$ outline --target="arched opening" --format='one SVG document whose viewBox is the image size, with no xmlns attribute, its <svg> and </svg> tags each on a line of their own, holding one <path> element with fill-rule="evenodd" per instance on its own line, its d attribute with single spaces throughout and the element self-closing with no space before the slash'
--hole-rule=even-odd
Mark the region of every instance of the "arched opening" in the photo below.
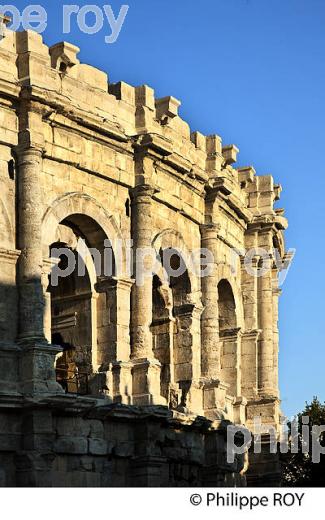
<svg viewBox="0 0 325 520">
<path fill-rule="evenodd" d="M 188 385 L 193 375 L 193 305 L 190 298 L 191 292 L 191 284 L 186 264 L 178 250 L 172 248 L 160 249 L 160 256 L 166 278 L 164 286 L 157 276 L 153 278 L 153 323 L 154 345 L 159 347 L 154 350 L 156 356 L 162 364 L 162 387 L 166 393 L 165 389 L 169 389 L 169 401 L 175 407 L 182 404 L 183 396 L 188 390 Z M 180 395 L 177 397 L 178 389 L 180 389 Z"/>
<path fill-rule="evenodd" d="M 68 276 L 59 278 L 57 285 L 50 284 L 49 290 L 51 297 L 51 343 L 63 346 L 63 353 L 57 357 L 56 368 L 57 380 L 68 393 L 89 394 L 89 376 L 93 372 L 92 361 L 92 294 L 89 276 L 86 268 L 84 276 L 78 276 L 78 269 L 74 269 Z M 63 243 L 55 243 L 52 248 L 64 250 L 71 252 L 75 258 L 76 265 L 80 268 L 83 261 L 79 254 Z M 68 265 L 68 258 L 63 252 L 59 258 L 59 268 L 65 271 Z"/>
<path fill-rule="evenodd" d="M 236 306 L 234 297 L 232 289 L 230 283 L 226 280 L 221 280 L 218 285 L 218 291 L 219 313 L 219 328 L 220 332 L 235 329 L 237 325 L 236 310 Z"/>
<path fill-rule="evenodd" d="M 116 270 L 115 257 L 110 240 L 100 225 L 92 218 L 87 215 L 81 214 L 72 214 L 62 220 L 61 225 L 65 226 L 71 229 L 77 238 L 82 238 L 91 252 L 96 268 L 96 273 L 98 277 L 109 277 L 114 276 Z"/>
<path fill-rule="evenodd" d="M 161 366 L 160 381 L 161 395 L 168 400 L 169 388 L 172 378 L 172 361 L 171 357 L 172 353 L 172 347 L 171 343 L 172 339 L 172 335 L 171 324 L 172 324 L 171 315 L 170 289 L 166 286 L 164 286 L 158 276 L 154 274 L 152 288 L 152 317 L 151 330 L 153 338 L 153 351 L 155 358 L 159 360 Z"/>
<path fill-rule="evenodd" d="M 97 372 L 106 371 L 109 363 L 116 360 L 117 336 L 117 313 L 116 292 L 109 282 L 115 274 L 115 257 L 109 241 L 102 228 L 90 217 L 80 214 L 73 214 L 63 220 L 57 227 L 55 241 L 50 247 L 50 258 L 57 258 L 59 274 L 55 285 L 50 274 L 47 292 L 50 296 L 49 316 L 51 342 L 63 346 L 63 353 L 58 356 L 56 363 L 57 379 L 67 392 L 82 394 L 106 393 L 106 384 L 100 389 L 97 382 L 105 379 L 96 377 Z M 76 260 L 72 272 L 66 270 L 72 257 Z"/>
<path fill-rule="evenodd" d="M 237 321 L 237 315 L 236 304 L 232 288 L 228 280 L 222 279 L 218 285 L 219 333 L 221 345 L 221 380 L 229 385 L 229 393 L 232 395 L 240 395 L 240 371 L 239 367 L 240 359 L 240 354 Z"/>
<path fill-rule="evenodd" d="M 183 274 L 178 277 L 171 277 L 170 284 L 173 296 L 173 314 L 175 318 L 173 341 L 174 339 L 174 366 L 175 382 L 180 383 L 192 380 L 193 370 L 192 364 L 193 360 L 193 333 L 192 329 L 193 305 L 188 300 L 191 289 L 188 273 L 186 270 Z"/>
</svg>

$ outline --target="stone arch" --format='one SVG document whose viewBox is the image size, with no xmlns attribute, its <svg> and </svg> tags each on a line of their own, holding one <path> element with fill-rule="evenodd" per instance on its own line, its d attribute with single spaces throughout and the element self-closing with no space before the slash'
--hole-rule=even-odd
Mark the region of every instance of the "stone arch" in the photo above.
<svg viewBox="0 0 325 520">
<path fill-rule="evenodd" d="M 241 340 L 240 331 L 243 325 L 243 308 L 240 290 L 230 269 L 223 265 L 219 272 L 218 284 L 217 288 L 218 292 L 218 312 L 219 328 L 220 350 L 220 376 L 222 381 L 228 385 L 228 391 L 230 395 L 236 396 L 240 395 L 241 389 Z"/>
<path fill-rule="evenodd" d="M 152 242 L 152 246 L 158 251 L 162 248 L 170 247 L 175 248 L 182 249 L 188 252 L 188 248 L 185 242 L 181 233 L 171 228 L 168 228 L 157 234 L 154 238 Z"/>
<path fill-rule="evenodd" d="M 195 274 L 189 265 L 190 261 L 191 253 L 181 233 L 173 229 L 169 228 L 157 234 L 154 238 L 152 242 L 152 246 L 156 252 L 158 258 L 160 256 L 160 252 L 165 249 L 173 249 L 177 251 L 182 253 L 182 257 L 188 269 L 188 275 L 190 280 L 191 286 L 191 291 L 193 294 L 200 291 L 200 283 L 199 279 Z"/>
<path fill-rule="evenodd" d="M 218 300 L 219 322 L 219 330 L 221 334 L 223 331 L 236 329 L 237 325 L 236 304 L 232 288 L 230 284 L 227 279 L 221 279 L 218 284 Z"/>
<path fill-rule="evenodd" d="M 241 289 L 240 282 L 234 274 L 230 266 L 225 264 L 218 267 L 218 275 L 217 284 L 219 284 L 221 280 L 226 280 L 229 284 L 232 290 L 234 298 L 236 310 L 237 328 L 244 328 L 244 311 L 243 306 L 242 293 Z"/>
<path fill-rule="evenodd" d="M 111 362 L 116 361 L 116 343 L 118 323 L 116 293 L 113 288 L 106 286 L 108 280 L 113 279 L 112 275 L 123 275 L 126 270 L 126 254 L 124 241 L 114 217 L 107 212 L 97 201 L 88 195 L 81 193 L 69 193 L 55 200 L 44 214 L 42 221 L 42 234 L 43 254 L 44 258 L 48 257 L 51 245 L 57 243 L 74 242 L 73 250 L 83 260 L 90 282 L 90 290 L 88 298 L 87 317 L 91 329 L 90 333 L 92 370 L 89 374 L 90 379 L 93 380 L 93 375 Z M 102 269 L 98 270 L 92 257 L 94 250 L 98 251 L 100 260 L 105 258 L 103 253 L 108 251 L 107 245 L 111 245 L 114 267 L 114 271 L 107 273 Z M 65 314 L 71 314 L 73 309 L 66 312 L 64 300 L 61 300 L 60 317 L 65 327 Z M 76 302 L 70 297 L 76 311 L 82 316 L 83 309 L 80 309 L 79 303 L 81 299 L 79 295 Z M 78 325 L 83 326 L 87 318 L 79 319 Z M 116 251 L 119 256 L 116 263 Z M 51 322 L 51 316 L 46 322 Z M 100 267 L 104 267 L 101 261 Z M 51 302 L 49 306 L 51 314 Z"/>
<path fill-rule="evenodd" d="M 92 257 L 91 252 L 87 244 L 83 238 L 79 238 L 75 235 L 73 231 L 68 225 L 68 223 L 63 223 L 58 226 L 56 235 L 55 240 L 50 247 L 54 244 L 65 246 L 74 251 L 83 263 L 84 267 L 87 271 L 89 278 L 91 290 L 94 290 L 97 282 L 97 275 L 95 263 Z"/>
<path fill-rule="evenodd" d="M 83 216 L 88 217 L 101 229 L 106 238 L 110 241 L 115 255 L 116 255 L 118 246 L 120 248 L 118 252 L 121 257 L 119 261 L 119 268 L 122 274 L 126 273 L 126 256 L 125 243 L 114 216 L 109 214 L 94 198 L 86 194 L 76 192 L 72 192 L 64 195 L 56 199 L 46 211 L 42 220 L 42 235 L 43 253 L 46 258 L 48 251 L 48 247 L 55 242 L 55 236 L 59 225 L 67 219 L 72 220 L 72 216 Z M 75 217 L 73 223 L 77 223 L 77 218 Z M 96 244 L 90 244 L 91 247 L 96 247 Z"/>
<path fill-rule="evenodd" d="M 274 232 L 273 239 L 273 247 L 277 250 L 280 257 L 281 258 L 283 258 L 285 255 L 285 248 L 283 232 L 280 230 L 276 230 L 278 231 Z"/>
<path fill-rule="evenodd" d="M 161 257 L 163 251 L 169 250 L 179 256 L 186 269 L 179 277 L 168 276 L 168 283 L 172 300 L 172 320 L 170 324 L 169 344 L 170 348 L 170 395 L 169 400 L 174 408 L 177 402 L 179 406 L 188 390 L 188 381 L 200 376 L 200 317 L 202 308 L 201 297 L 201 281 L 191 264 L 191 253 L 181 233 L 172 229 L 166 229 L 155 236 L 151 245 L 155 249 L 157 257 Z M 165 276 L 166 272 L 162 267 L 161 274 Z M 174 269 L 178 269 L 177 265 Z"/>
<path fill-rule="evenodd" d="M 152 319 L 150 328 L 153 340 L 153 352 L 154 356 L 160 363 L 160 387 L 161 395 L 168 401 L 169 395 L 170 385 L 173 379 L 173 324 L 174 320 L 172 316 L 172 308 L 173 304 L 172 297 L 172 292 L 168 284 L 155 273 L 152 282 Z"/>
</svg>

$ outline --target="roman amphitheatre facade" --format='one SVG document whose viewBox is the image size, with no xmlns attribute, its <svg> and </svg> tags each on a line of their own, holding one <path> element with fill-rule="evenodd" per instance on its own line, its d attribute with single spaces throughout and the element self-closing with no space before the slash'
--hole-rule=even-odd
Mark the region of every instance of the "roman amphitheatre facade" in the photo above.
<svg viewBox="0 0 325 520">
<path fill-rule="evenodd" d="M 8 32 L 0 44 L 0 333 L 0 481 L 3 486 L 157 486 L 274 484 L 280 478 L 277 459 L 266 452 L 237 456 L 231 464 L 226 457 L 227 426 L 238 423 L 254 433 L 254 416 L 278 430 L 280 418 L 278 379 L 278 284 L 279 260 L 286 260 L 282 230 L 287 226 L 282 210 L 273 208 L 281 190 L 270 175 L 257 176 L 253 167 L 237 167 L 237 147 L 223 144 L 220 137 L 193 132 L 178 114 L 180 102 L 172 97 L 156 98 L 153 89 L 145 85 L 134 87 L 122 82 L 111 85 L 105 73 L 78 61 L 78 48 L 67 42 L 48 47 L 37 32 Z M 161 267 L 138 283 L 135 274 L 139 260 L 137 250 L 151 250 Z M 82 275 L 75 270 L 54 284 L 51 275 L 54 269 L 64 270 L 68 256 L 84 268 Z M 203 249 L 213 254 L 204 260 L 208 275 L 187 264 L 194 253 Z M 111 273 L 95 265 L 94 250 L 101 260 L 110 257 Z M 269 269 L 261 276 L 261 248 L 269 253 Z M 166 272 L 162 259 L 168 253 L 174 275 Z M 254 250 L 248 271 L 244 252 Z M 143 260 L 151 270 L 149 254 Z M 67 256 L 53 253 L 65 249 Z"/>
</svg>

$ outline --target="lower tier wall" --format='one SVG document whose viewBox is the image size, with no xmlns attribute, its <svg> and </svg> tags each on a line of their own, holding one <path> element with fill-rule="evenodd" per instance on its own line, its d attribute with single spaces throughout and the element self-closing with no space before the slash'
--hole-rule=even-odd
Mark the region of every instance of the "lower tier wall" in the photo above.
<svg viewBox="0 0 325 520">
<path fill-rule="evenodd" d="M 166 407 L 137 407 L 121 405 L 98 405 L 99 402 L 66 396 L 37 402 L 32 400 L 24 405 L 12 403 L 0 411 L 0 485 L 18 487 L 127 487 L 234 486 L 246 486 L 246 479 L 241 473 L 245 465 L 244 456 L 236 456 L 234 464 L 228 464 L 226 458 L 226 424 L 215 425 L 203 417 L 191 417 L 171 412 Z"/>
</svg>

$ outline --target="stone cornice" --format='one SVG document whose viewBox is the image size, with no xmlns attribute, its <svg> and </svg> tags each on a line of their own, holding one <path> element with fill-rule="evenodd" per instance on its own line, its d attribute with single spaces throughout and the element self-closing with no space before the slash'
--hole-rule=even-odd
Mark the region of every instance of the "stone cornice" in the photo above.
<svg viewBox="0 0 325 520">
<path fill-rule="evenodd" d="M 138 151 L 150 155 L 151 152 L 154 152 L 154 157 L 158 156 L 163 157 L 171 155 L 173 151 L 172 146 L 172 141 L 159 134 L 151 133 L 139 135 L 133 138 L 134 142 L 134 148 Z"/>
<path fill-rule="evenodd" d="M 7 96 L 11 98 L 12 99 L 18 99 L 20 94 L 21 88 L 17 83 L 13 81 L 13 82 L 9 81 L 2 77 L 0 77 L 0 96 Z"/>
<path fill-rule="evenodd" d="M 168 161 L 160 160 L 158 159 L 155 163 L 158 172 L 160 170 L 173 177 L 178 180 L 181 184 L 185 185 L 199 196 L 203 196 L 204 192 L 204 181 L 201 176 L 196 176 L 192 168 L 189 173 L 185 173 L 178 170 Z"/>
<path fill-rule="evenodd" d="M 111 137 L 119 141 L 127 141 L 128 138 L 119 124 L 113 124 L 103 117 L 89 112 L 81 108 L 71 104 L 71 100 L 55 92 L 49 91 L 48 92 L 36 86 L 25 87 L 22 91 L 22 97 L 31 102 L 37 102 L 42 104 L 42 112 L 44 120 L 48 120 L 51 124 L 51 117 L 53 120 L 53 114 L 57 112 L 61 115 L 85 128 L 96 131 L 100 135 Z"/>
<path fill-rule="evenodd" d="M 207 202 L 213 202 L 217 200 L 221 196 L 223 201 L 225 201 L 229 206 L 237 215 L 241 219 L 248 223 L 252 220 L 253 216 L 251 210 L 247 208 L 234 191 L 235 185 L 226 177 L 221 176 L 210 179 L 207 184 L 206 189 L 206 198 Z"/>
<path fill-rule="evenodd" d="M 134 87 L 123 82 L 114 85 L 108 83 L 106 73 L 81 63 L 77 58 L 78 48 L 65 42 L 48 47 L 39 35 L 30 31 L 12 34 L 13 46 L 0 48 L 1 55 L 10 62 L 11 74 L 0 79 L 0 90 L 5 95 L 27 102 L 38 104 L 44 121 L 53 126 L 65 124 L 55 118 L 61 116 L 66 119 L 65 127 L 69 127 L 69 121 L 78 126 L 77 131 L 82 132 L 89 137 L 89 132 L 95 132 L 91 139 L 111 139 L 118 143 L 130 143 L 137 150 L 144 150 L 150 155 L 186 177 L 192 178 L 201 184 L 208 183 L 207 200 L 212 196 L 211 189 L 229 198 L 228 203 L 241 219 L 247 222 L 252 222 L 252 214 L 243 195 L 256 195 L 257 209 L 259 204 L 258 193 L 268 194 L 270 209 L 272 204 L 280 195 L 281 187 L 273 182 L 265 183 L 266 177 L 256 176 L 254 168 L 250 167 L 234 169 L 231 165 L 237 161 L 238 148 L 234 145 L 222 145 L 222 139 L 217 135 L 204 135 L 197 132 L 191 132 L 186 122 L 179 117 L 178 110 L 180 102 L 170 95 L 157 100 L 154 90 L 146 86 Z M 285 229 L 287 225 L 283 215 L 278 214 L 275 223 L 277 229 Z M 59 67 L 61 57 L 68 66 L 63 75 Z M 97 101 L 92 103 L 92 95 Z"/>
<path fill-rule="evenodd" d="M 240 328 L 235 328 L 222 330 L 219 332 L 220 338 L 225 341 L 230 341 L 238 339 L 238 338 L 241 334 L 241 328 L 239 327 Z"/>
<path fill-rule="evenodd" d="M 263 331 L 260 329 L 254 329 L 252 330 L 247 330 L 242 332 L 242 338 L 244 339 L 253 340 L 257 340 Z"/>
<path fill-rule="evenodd" d="M 79 135 L 89 140 L 102 143 L 115 149 L 131 156 L 133 155 L 132 144 L 130 140 L 120 139 L 116 139 L 116 135 L 109 132 L 104 133 L 100 133 L 94 128 L 88 127 L 80 124 L 80 121 L 70 118 L 69 120 L 64 114 L 52 111 L 50 115 L 48 112 L 44 119 L 52 128 L 64 129 L 70 132 L 74 132 Z"/>
<path fill-rule="evenodd" d="M 195 224 L 199 225 L 203 223 L 202 222 L 186 212 L 183 207 L 178 207 L 174 204 L 172 204 L 162 198 L 159 198 L 157 195 L 153 196 L 153 200 L 169 208 L 175 212 L 176 213 L 178 213 L 183 216 L 187 219 Z M 203 216 L 202 219 L 203 221 Z"/>
<path fill-rule="evenodd" d="M 170 155 L 163 159 L 168 164 L 169 164 L 178 171 L 182 173 L 190 173 L 192 170 L 192 164 L 189 160 L 174 152 Z"/>
<path fill-rule="evenodd" d="M 252 221 L 248 223 L 248 231 L 259 231 L 268 232 L 276 229 L 275 226 L 275 215 L 273 214 L 264 214 L 260 215 L 254 215 Z"/>
<path fill-rule="evenodd" d="M 125 277 L 101 277 L 103 278 L 99 278 L 98 282 L 96 283 L 95 288 L 97 292 L 105 292 L 108 290 L 121 288 L 128 289 L 130 290 L 133 285 L 134 285 L 135 281 L 136 280 L 131 278 Z"/>
</svg>

